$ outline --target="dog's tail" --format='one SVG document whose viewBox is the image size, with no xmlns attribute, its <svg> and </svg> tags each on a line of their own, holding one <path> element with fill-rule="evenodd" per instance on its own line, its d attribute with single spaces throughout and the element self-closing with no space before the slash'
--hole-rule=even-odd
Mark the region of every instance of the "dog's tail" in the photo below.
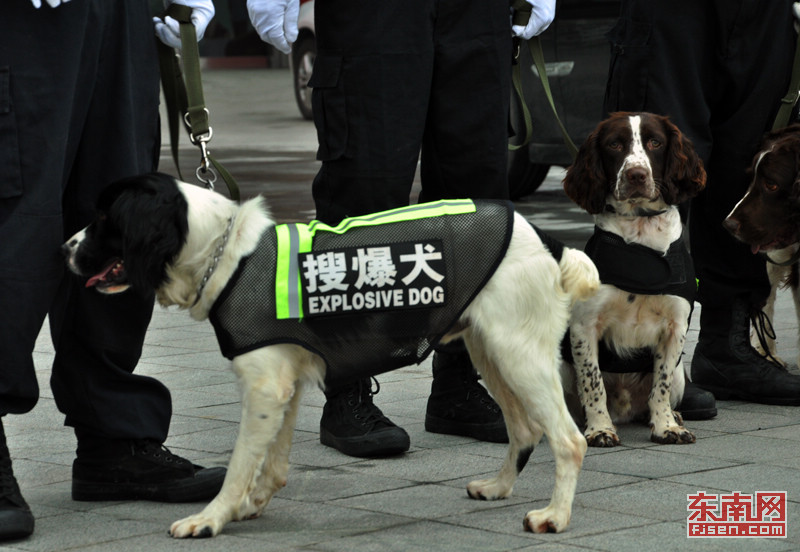
<svg viewBox="0 0 800 552">
<path fill-rule="evenodd" d="M 579 250 L 565 247 L 559 263 L 561 274 L 561 288 L 571 297 L 572 302 L 585 300 L 593 296 L 598 290 L 600 283 L 598 271 L 594 264 L 586 254 Z"/>
</svg>

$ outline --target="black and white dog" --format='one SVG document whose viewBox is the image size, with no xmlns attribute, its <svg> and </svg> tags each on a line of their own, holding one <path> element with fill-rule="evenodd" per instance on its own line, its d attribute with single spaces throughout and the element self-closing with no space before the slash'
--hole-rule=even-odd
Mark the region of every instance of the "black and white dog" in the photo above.
<svg viewBox="0 0 800 552">
<path fill-rule="evenodd" d="M 302 326 L 303 337 L 255 338 L 251 343 L 242 335 L 256 330 L 233 313 L 234 321 L 229 326 L 217 320 L 215 327 L 241 385 L 243 410 L 240 428 L 225 482 L 218 496 L 199 513 L 171 524 L 170 534 L 175 537 L 216 536 L 227 522 L 258 516 L 278 489 L 286 484 L 289 452 L 302 383 L 322 384 L 336 366 L 338 350 L 356 351 L 359 333 L 374 326 L 369 304 L 393 302 L 398 308 L 383 314 L 414 319 L 402 287 L 371 299 L 365 294 L 292 303 L 294 295 L 320 291 L 324 284 L 339 290 L 349 285 L 341 274 L 361 265 L 360 247 L 338 247 L 319 254 L 284 255 L 272 250 L 285 232 L 291 247 L 316 231 L 315 240 L 364 223 L 365 218 L 349 219 L 332 230 L 308 225 L 274 225 L 261 197 L 239 205 L 214 192 L 180 182 L 162 174 L 150 174 L 115 182 L 99 198 L 97 219 L 63 245 L 69 268 L 102 293 L 118 293 L 130 288 L 155 288 L 159 303 L 186 308 L 196 320 L 223 318 L 221 311 L 242 293 L 241 306 L 262 301 L 260 292 L 254 293 L 244 273 L 252 262 L 277 265 L 277 273 L 288 276 L 288 292 L 275 291 L 277 305 L 262 314 L 263 324 L 290 333 Z M 414 331 L 412 346 L 463 337 L 475 366 L 504 413 L 511 443 L 498 476 L 468 484 L 471 498 L 498 499 L 511 495 L 512 486 L 536 443 L 546 434 L 556 457 L 556 481 L 550 505 L 527 513 L 524 527 L 533 532 L 560 532 L 568 525 L 578 476 L 587 444 L 568 412 L 559 375 L 559 344 L 567 327 L 571 304 L 589 297 L 599 288 L 598 271 L 583 253 L 567 248 L 558 262 L 525 218 L 509 210 L 507 240 L 493 268 L 448 320 L 431 330 L 421 323 L 404 324 Z M 437 247 L 450 238 L 440 234 L 409 252 L 415 276 L 427 271 L 441 285 L 451 282 L 444 295 L 455 299 L 464 280 L 453 276 L 450 265 L 422 265 L 421 259 L 437 259 Z M 408 279 L 397 267 L 405 260 L 394 255 L 395 243 L 384 246 L 379 281 Z M 448 226 L 458 215 L 440 214 L 416 222 L 406 212 L 401 234 L 414 233 L 419 225 Z M 386 347 L 376 352 L 386 360 L 404 348 L 407 337 L 384 339 Z M 327 328 L 346 325 L 353 331 L 339 330 L 332 345 L 323 343 L 317 328 Z M 321 304 L 333 311 L 334 324 L 309 316 L 311 310 L 321 311 Z M 478 237 L 492 230 L 478 220 L 468 232 Z M 445 205 L 468 211 L 473 202 L 456 200 Z M 285 309 L 304 309 L 306 318 L 276 313 Z M 350 306 L 352 322 L 344 323 L 343 303 Z M 301 238 L 295 242 L 290 238 L 296 230 Z M 428 302 L 442 293 L 427 294 Z M 266 287 L 275 289 L 276 276 Z"/>
</svg>

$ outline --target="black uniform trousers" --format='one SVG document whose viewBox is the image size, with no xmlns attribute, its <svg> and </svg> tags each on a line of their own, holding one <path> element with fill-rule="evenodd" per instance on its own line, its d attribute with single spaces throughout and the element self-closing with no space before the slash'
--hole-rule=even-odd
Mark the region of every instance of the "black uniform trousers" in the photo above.
<svg viewBox="0 0 800 552">
<path fill-rule="evenodd" d="M 75 427 L 78 437 L 166 439 L 172 405 L 168 390 L 155 379 L 134 375 L 155 299 L 130 293 L 107 297 L 85 288 L 77 278 L 65 271 L 59 248 L 64 240 L 93 219 L 95 199 L 103 187 L 115 179 L 156 169 L 160 144 L 158 63 L 147 0 L 76 0 L 53 9 L 46 5 L 36 11 L 29 1 L 15 0 L 3 3 L 0 25 L 0 233 L 0 380 L 0 414 L 28 412 L 37 403 L 39 390 L 32 357 L 35 341 L 48 312 L 55 355 L 40 352 L 39 359 L 53 360 L 51 386 L 58 407 L 66 416 L 66 424 Z"/>
<path fill-rule="evenodd" d="M 708 175 L 707 188 L 691 202 L 689 220 L 691 251 L 700 284 L 698 298 L 704 307 L 729 308 L 733 297 L 745 297 L 754 304 L 762 303 L 769 291 L 764 260 L 751 254 L 747 245 L 738 242 L 723 229 L 722 221 L 744 194 L 749 183 L 746 169 L 752 160 L 759 138 L 770 128 L 789 83 L 796 37 L 792 24 L 791 0 L 623 0 L 620 21 L 609 35 L 611 46 L 611 63 L 605 106 L 606 111 L 649 111 L 667 115 L 690 138 L 704 162 Z"/>
<path fill-rule="evenodd" d="M 317 158 L 323 162 L 312 186 L 317 218 L 332 225 L 344 218 L 407 205 L 421 152 L 420 172 L 422 189 L 419 202 L 448 198 L 508 198 L 507 167 L 508 120 L 510 92 L 511 35 L 508 3 L 479 0 L 318 0 L 314 8 L 318 50 L 311 82 L 314 116 L 319 142 Z"/>
</svg>

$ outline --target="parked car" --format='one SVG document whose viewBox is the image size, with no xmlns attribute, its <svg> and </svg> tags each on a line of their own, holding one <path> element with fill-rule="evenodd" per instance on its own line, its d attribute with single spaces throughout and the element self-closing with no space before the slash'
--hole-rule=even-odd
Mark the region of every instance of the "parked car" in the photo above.
<svg viewBox="0 0 800 552">
<path fill-rule="evenodd" d="M 609 63 L 609 47 L 605 35 L 613 26 L 619 14 L 619 0 L 558 0 L 555 21 L 541 36 L 548 77 L 557 110 L 573 141 L 579 146 L 603 115 L 602 108 Z M 527 47 L 523 43 L 518 61 L 521 67 L 521 80 L 525 101 L 531 113 L 533 128 L 532 140 L 527 147 L 509 152 L 509 183 L 511 195 L 514 199 L 533 193 L 543 181 L 551 166 L 568 166 L 572 161 L 564 144 L 563 138 L 543 91 L 539 77 Z M 292 51 L 291 58 L 295 95 L 300 112 L 307 120 L 312 118 L 310 90 L 308 84 L 316 52 L 313 11 L 314 0 L 304 0 L 300 6 L 299 34 Z M 512 98 L 511 120 L 514 127 L 522 134 L 520 109 Z"/>
</svg>

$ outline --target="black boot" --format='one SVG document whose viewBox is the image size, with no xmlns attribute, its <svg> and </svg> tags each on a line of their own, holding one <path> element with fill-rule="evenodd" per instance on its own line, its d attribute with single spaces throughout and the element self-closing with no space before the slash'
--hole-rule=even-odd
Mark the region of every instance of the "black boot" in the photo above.
<svg viewBox="0 0 800 552">
<path fill-rule="evenodd" d="M 758 353 L 750 344 L 750 321 L 757 318 L 746 301 L 739 299 L 733 301 L 731 310 L 703 308 L 701 312 L 701 331 L 692 361 L 692 382 L 713 393 L 717 399 L 737 399 L 766 404 L 800 406 L 800 376 L 791 374 L 779 363 Z M 758 324 L 755 328 L 760 331 Z"/>
<path fill-rule="evenodd" d="M 22 539 L 32 534 L 34 529 L 34 518 L 28 505 L 22 496 L 21 492 L 12 470 L 12 464 L 2 424 L 0 418 L 0 541 Z"/>
<path fill-rule="evenodd" d="M 78 501 L 146 500 L 171 503 L 205 501 L 215 497 L 221 488 L 227 470 L 222 467 L 204 468 L 174 454 L 158 442 L 150 440 L 132 441 L 79 438 L 78 454 L 73 464 L 72 499 Z"/>
<path fill-rule="evenodd" d="M 425 429 L 430 432 L 464 436 L 490 442 L 508 443 L 508 436 L 503 416 L 499 407 L 479 381 L 467 352 L 446 352 L 436 351 L 433 358 L 433 380 L 427 406 Z"/>
<path fill-rule="evenodd" d="M 334 448 L 347 455 L 357 457 L 369 457 L 395 455 L 407 451 L 410 446 L 410 439 L 407 432 L 390 421 L 373 402 L 372 396 L 380 390 L 376 380 L 365 379 L 326 393 L 326 401 L 320 423 L 320 442 L 324 445 Z M 372 392 L 371 381 L 376 381 L 376 390 Z"/>
<path fill-rule="evenodd" d="M 705 420 L 713 418 L 717 415 L 716 401 L 714 395 L 708 391 L 702 389 L 692 382 L 687 381 L 685 385 L 684 395 L 676 410 L 681 413 L 684 420 Z"/>
</svg>

